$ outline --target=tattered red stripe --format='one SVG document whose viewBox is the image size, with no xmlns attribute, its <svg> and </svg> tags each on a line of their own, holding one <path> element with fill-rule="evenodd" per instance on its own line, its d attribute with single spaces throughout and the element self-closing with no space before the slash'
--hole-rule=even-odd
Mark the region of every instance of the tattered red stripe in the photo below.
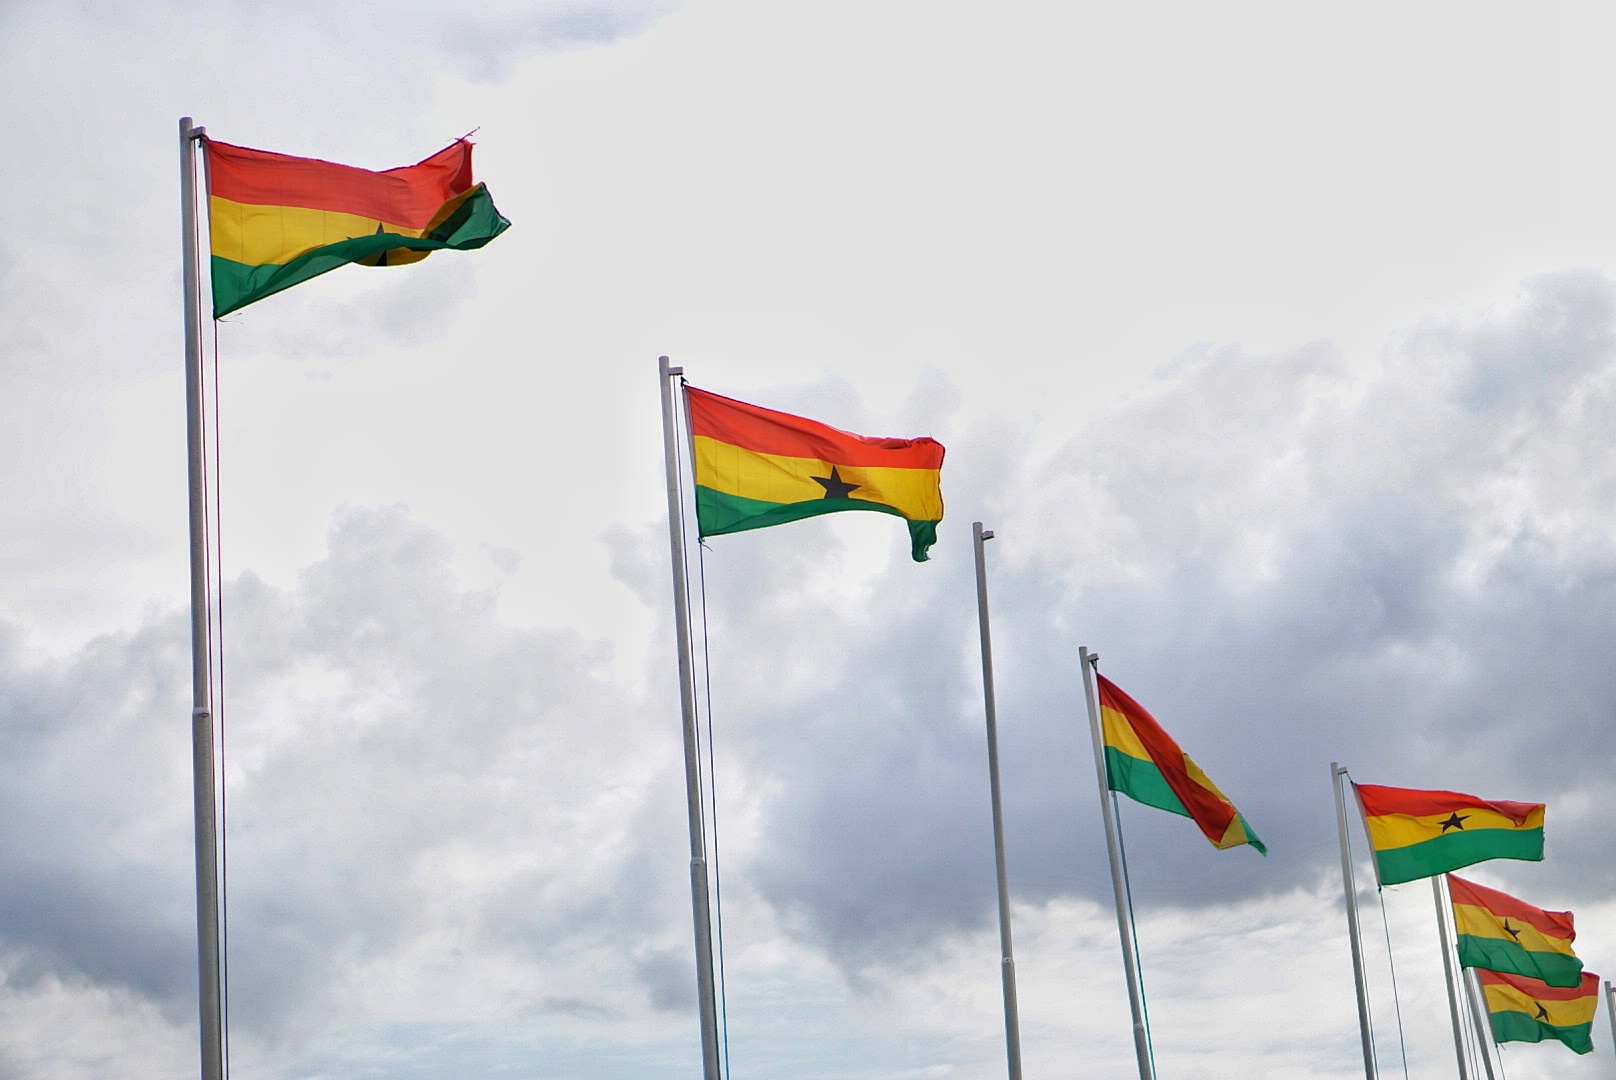
<svg viewBox="0 0 1616 1080">
<path fill-rule="evenodd" d="M 1584 971 L 1579 985 L 1575 987 L 1553 987 L 1533 978 L 1479 968 L 1474 969 L 1482 985 L 1498 985 L 1511 987 L 1537 1000 L 1570 1001 L 1584 999 L 1599 994 L 1599 975 Z"/>
<path fill-rule="evenodd" d="M 1101 709 L 1109 708 L 1121 714 L 1130 724 L 1169 786 L 1204 833 L 1216 843 L 1221 841 L 1237 814 L 1234 806 L 1191 778 L 1185 767 L 1186 755 L 1147 710 L 1105 677 L 1096 673 Z"/>
<path fill-rule="evenodd" d="M 943 464 L 944 446 L 929 437 L 897 438 L 862 436 L 831 427 L 820 422 L 746 403 L 687 386 L 687 404 L 692 434 L 764 454 L 817 460 L 836 465 L 939 470 Z"/>
<path fill-rule="evenodd" d="M 1576 939 L 1572 912 L 1554 912 L 1538 908 L 1499 891 L 1466 880 L 1450 873 L 1447 877 L 1453 904 L 1483 908 L 1501 919 L 1506 917 L 1531 926 L 1546 936 L 1570 942 Z"/>
<path fill-rule="evenodd" d="M 448 200 L 472 188 L 472 144 L 463 138 L 417 164 L 376 172 L 330 162 L 246 148 L 211 140 L 207 142 L 208 185 L 210 195 L 245 204 L 263 206 L 286 206 L 343 213 L 424 231 Z"/>
<path fill-rule="evenodd" d="M 1365 814 L 1369 818 L 1396 814 L 1417 817 L 1449 813 L 1469 809 L 1489 810 L 1524 825 L 1530 814 L 1543 808 L 1543 804 L 1508 801 L 1489 801 L 1465 794 L 1441 790 L 1408 789 L 1365 784 L 1354 784 Z"/>
</svg>

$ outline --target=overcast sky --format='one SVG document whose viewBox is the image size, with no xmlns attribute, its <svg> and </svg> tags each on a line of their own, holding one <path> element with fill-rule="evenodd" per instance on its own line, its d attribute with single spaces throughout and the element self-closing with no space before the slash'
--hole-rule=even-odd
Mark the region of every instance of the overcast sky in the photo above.
<svg viewBox="0 0 1616 1080">
<path fill-rule="evenodd" d="M 476 171 L 514 227 L 485 249 L 386 271 L 348 267 L 244 309 L 205 335 L 219 367 L 231 1057 L 236 1075 L 282 1080 L 480 1075 L 621 1080 L 700 1076 L 656 356 L 668 353 L 695 385 L 872 435 L 931 435 L 946 445 L 945 516 L 930 563 L 911 563 L 906 530 L 886 515 L 843 515 L 711 540 L 699 563 L 711 695 L 729 1063 L 734 1079 L 985 1080 L 1006 1075 L 971 521 L 997 533 L 986 548 L 1025 1075 L 1135 1075 L 1077 651 L 1086 644 L 1226 791 L 1271 849 L 1214 851 L 1187 820 L 1122 806 L 1159 1072 L 1195 1080 L 1362 1075 L 1328 765 L 1339 760 L 1361 781 L 1548 803 L 1546 860 L 1476 866 L 1469 876 L 1545 907 L 1574 909 L 1587 968 L 1616 977 L 1616 664 L 1616 199 L 1614 16 L 1595 4 L 1167 4 L 476 0 L 454 5 L 0 3 L 0 131 L 13 148 L 0 240 L 0 759 L 0 1080 L 164 1079 L 198 1072 L 177 119 L 188 114 L 219 140 L 379 169 L 415 162 L 474 129 Z M 1430 890 L 1421 882 L 1361 896 L 1382 1075 L 1455 1076 Z M 1610 1024 L 1601 1010 L 1586 1059 L 1553 1044 L 1506 1049 L 1510 1080 L 1611 1077 Z"/>
</svg>

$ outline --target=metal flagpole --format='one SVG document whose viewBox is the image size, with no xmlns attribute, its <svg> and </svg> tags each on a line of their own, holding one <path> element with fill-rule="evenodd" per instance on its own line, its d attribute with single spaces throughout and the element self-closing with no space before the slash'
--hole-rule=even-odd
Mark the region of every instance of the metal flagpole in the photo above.
<svg viewBox="0 0 1616 1080">
<path fill-rule="evenodd" d="M 1444 910 L 1446 903 L 1442 875 L 1435 875 L 1431 879 L 1439 931 L 1440 946 L 1442 951 L 1452 1026 L 1460 1080 L 1472 1080 L 1466 1053 L 1458 995 L 1454 972 L 1455 965 L 1454 946 L 1448 930 L 1447 914 Z"/>
<path fill-rule="evenodd" d="M 197 239 L 196 148 L 206 129 L 193 126 L 190 116 L 179 120 L 182 215 L 182 276 L 184 299 L 189 503 L 190 579 L 193 694 L 192 722 L 201 1074 L 204 1080 L 223 1080 L 223 1027 L 214 744 L 211 699 L 211 647 L 209 626 L 201 343 Z"/>
<path fill-rule="evenodd" d="M 1376 1069 L 1370 1024 L 1370 1017 L 1355 891 L 1348 841 L 1347 820 L 1340 782 L 1347 770 L 1332 761 L 1330 768 L 1337 815 L 1342 873 L 1345 895 L 1350 947 L 1354 973 L 1364 1066 L 1366 1080 L 1376 1080 Z"/>
<path fill-rule="evenodd" d="M 978 521 L 973 523 L 973 532 L 989 770 L 1002 959 L 1001 963 L 1009 1080 L 1020 1080 L 1022 1074 L 1019 1035 L 1019 1025 L 1011 931 L 998 758 L 996 717 L 984 554 L 984 543 L 995 535 Z"/>
<path fill-rule="evenodd" d="M 1117 838 L 1117 828 L 1110 799 L 1103 738 L 1092 669 L 1099 657 L 1083 646 L 1079 652 L 1094 749 L 1101 806 L 1122 950 L 1140 1080 L 1155 1080 L 1144 1016 L 1132 927 L 1128 918 L 1124 874 Z"/>
<path fill-rule="evenodd" d="M 1487 1012 L 1482 1002 L 1482 992 L 1474 968 L 1462 970 L 1461 977 L 1477 1031 L 1487 1080 L 1496 1080 L 1491 1059 L 1494 1042 Z"/>
<path fill-rule="evenodd" d="M 1605 991 L 1607 1007 L 1607 1014 L 1611 1024 L 1613 1040 L 1612 1047 L 1616 1051 L 1616 987 L 1608 979 L 1605 983 Z"/>
<path fill-rule="evenodd" d="M 671 367 L 667 355 L 659 358 L 666 466 L 669 528 L 672 565 L 689 828 L 692 908 L 694 926 L 701 1039 L 705 1080 L 718 1080 L 720 1074 L 712 940 L 695 711 L 695 698 L 687 588 L 688 580 L 677 465 L 678 443 L 672 380 L 682 374 L 682 367 Z"/>
</svg>

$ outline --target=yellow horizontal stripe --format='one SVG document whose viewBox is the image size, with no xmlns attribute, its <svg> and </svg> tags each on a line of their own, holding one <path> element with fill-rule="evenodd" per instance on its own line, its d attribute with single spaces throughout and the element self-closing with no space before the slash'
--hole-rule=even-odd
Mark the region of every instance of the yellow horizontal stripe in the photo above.
<svg viewBox="0 0 1616 1080">
<path fill-rule="evenodd" d="M 242 204 L 213 195 L 210 199 L 210 226 L 211 254 L 245 265 L 284 264 L 299 256 L 322 246 L 355 237 L 374 234 L 382 223 L 376 219 L 336 212 L 294 207 L 265 206 Z M 386 223 L 385 231 L 413 237 L 424 235 L 425 231 Z"/>
<path fill-rule="evenodd" d="M 1222 850 L 1251 842 L 1251 838 L 1245 827 L 1243 819 L 1240 814 L 1236 813 L 1225 832 L 1221 840 L 1215 841 L 1214 845 L 1217 849 Z"/>
<path fill-rule="evenodd" d="M 1390 850 L 1433 839 L 1444 835 L 1443 823 L 1450 820 L 1452 814 L 1439 814 L 1419 816 L 1392 814 L 1365 819 L 1372 846 L 1378 851 Z M 1512 818 L 1492 810 L 1480 808 L 1467 808 L 1457 812 L 1462 821 L 1463 832 L 1472 832 L 1489 829 L 1520 830 L 1543 827 L 1544 811 L 1540 807 L 1529 815 L 1524 825 L 1517 825 Z M 1451 828 L 1446 831 L 1450 834 L 1458 830 Z"/>
<path fill-rule="evenodd" d="M 1153 759 L 1133 727 L 1121 712 L 1102 706 L 1101 715 L 1104 744 L 1136 759 L 1154 763 Z M 1184 771 L 1190 780 L 1212 793 L 1225 802 L 1229 801 L 1217 786 L 1189 756 L 1181 753 Z"/>
<path fill-rule="evenodd" d="M 1212 793 L 1225 802 L 1230 802 L 1216 785 L 1186 753 L 1183 758 L 1186 771 L 1190 780 Z"/>
<path fill-rule="evenodd" d="M 1489 1012 L 1518 1011 L 1555 1027 L 1563 1027 L 1590 1023 L 1595 1016 L 1598 1000 L 1597 994 L 1566 1000 L 1538 1000 L 1510 986 L 1494 984 L 1483 985 Z M 1547 1018 L 1538 1015 L 1539 1004 L 1547 1012 Z"/>
<path fill-rule="evenodd" d="M 696 483 L 711 489 L 759 501 L 786 504 L 797 503 L 825 497 L 827 489 L 814 478 L 829 478 L 832 466 L 816 459 L 790 457 L 759 453 L 703 436 L 694 438 Z M 837 475 L 844 483 L 858 485 L 847 498 L 874 502 L 891 507 L 913 521 L 940 521 L 943 511 L 938 470 L 837 465 Z"/>
<path fill-rule="evenodd" d="M 1153 760 L 1132 726 L 1123 715 L 1114 709 L 1102 707 L 1101 716 L 1104 744 L 1138 760 L 1149 762 Z"/>
<path fill-rule="evenodd" d="M 1564 939 L 1547 936 L 1528 923 L 1511 918 L 1509 923 L 1519 936 L 1514 936 L 1504 929 L 1501 919 L 1485 908 L 1455 903 L 1453 909 L 1457 933 L 1477 937 L 1513 941 L 1529 951 L 1558 953 L 1567 956 L 1575 956 L 1572 943 Z"/>
</svg>

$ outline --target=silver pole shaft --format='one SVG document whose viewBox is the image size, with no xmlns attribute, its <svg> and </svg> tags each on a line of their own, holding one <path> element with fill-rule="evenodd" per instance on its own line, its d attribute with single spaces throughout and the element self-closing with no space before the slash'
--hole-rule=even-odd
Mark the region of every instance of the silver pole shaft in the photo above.
<svg viewBox="0 0 1616 1080">
<path fill-rule="evenodd" d="M 1002 959 L 1001 963 L 1009 1079 L 1020 1080 L 1022 1073 L 1019 1033 L 1019 1024 L 1013 955 L 998 756 L 996 712 L 992 663 L 984 551 L 984 542 L 993 537 L 993 532 L 984 530 L 981 522 L 974 522 L 973 532 L 989 770 Z"/>
<path fill-rule="evenodd" d="M 1448 922 L 1442 874 L 1431 878 L 1450 1009 L 1450 1018 L 1452 1026 L 1460 1080 L 1472 1080 L 1468 1063 L 1455 975 L 1455 959 L 1453 942 L 1448 930 Z"/>
<path fill-rule="evenodd" d="M 689 829 L 690 869 L 704 1080 L 718 1080 L 720 1073 L 712 938 L 694 698 L 693 659 L 691 649 L 684 534 L 677 466 L 678 443 L 672 379 L 682 374 L 682 368 L 671 367 L 667 355 L 659 358 L 666 469 L 670 544 L 671 551 Z"/>
<path fill-rule="evenodd" d="M 1466 991 L 1466 996 L 1477 1031 L 1487 1080 L 1495 1080 L 1492 1058 L 1493 1040 L 1490 1021 L 1484 1005 L 1482 992 L 1474 969 L 1466 969 L 1461 974 L 1461 979 Z"/>
<path fill-rule="evenodd" d="M 179 120 L 182 216 L 182 274 L 185 330 L 193 699 L 192 723 L 201 1071 L 202 1080 L 223 1080 L 223 1027 L 214 744 L 211 699 L 211 648 L 209 627 L 201 341 L 197 239 L 196 146 L 205 129 L 193 126 L 190 116 Z"/>
<path fill-rule="evenodd" d="M 1126 884 L 1117 836 L 1117 827 L 1110 798 L 1102 729 L 1092 668 L 1094 658 L 1085 645 L 1079 651 L 1096 764 L 1098 785 L 1117 916 L 1140 1080 L 1155 1080 L 1144 1016 L 1136 956 L 1136 947 L 1127 910 Z"/>
<path fill-rule="evenodd" d="M 1340 780 L 1347 770 L 1332 761 L 1330 768 L 1337 815 L 1342 874 L 1345 895 L 1350 947 L 1354 973 L 1364 1066 L 1366 1080 L 1376 1080 L 1376 1069 L 1370 1023 L 1370 1017 L 1353 874 L 1348 843 L 1347 818 Z"/>
<path fill-rule="evenodd" d="M 1616 1050 L 1616 987 L 1608 979 L 1605 983 L 1605 990 L 1607 1009 L 1607 1014 L 1611 1024 L 1613 1040 L 1612 1044 L 1613 1050 Z"/>
</svg>

